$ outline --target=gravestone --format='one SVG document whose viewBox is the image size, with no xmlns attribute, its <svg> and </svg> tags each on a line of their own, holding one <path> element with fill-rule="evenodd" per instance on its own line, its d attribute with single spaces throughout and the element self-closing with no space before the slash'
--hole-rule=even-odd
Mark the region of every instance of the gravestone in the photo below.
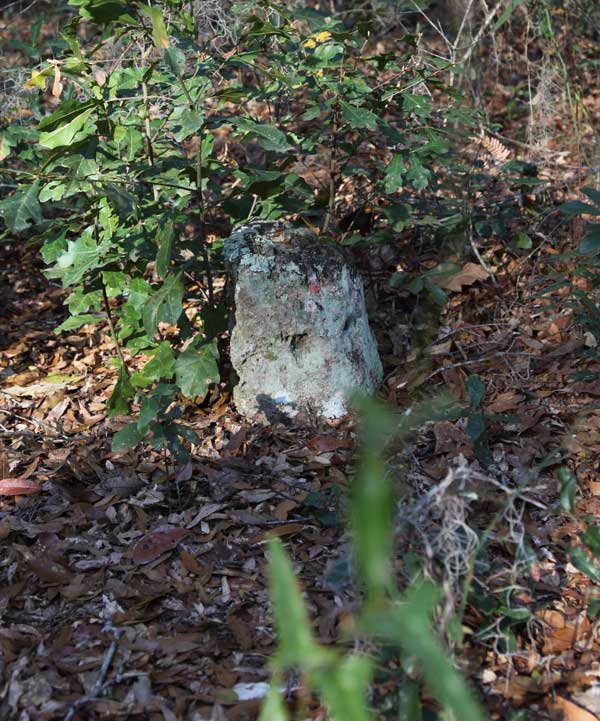
<svg viewBox="0 0 600 721">
<path fill-rule="evenodd" d="M 282 223 L 261 222 L 238 229 L 225 241 L 224 250 L 234 286 L 235 320 L 231 335 L 231 362 L 240 380 L 234 390 L 234 400 L 239 412 L 248 417 L 265 416 L 269 421 L 284 416 L 293 417 L 302 411 L 332 419 L 344 416 L 348 411 L 347 398 L 352 391 L 375 392 L 382 379 L 382 367 L 366 312 L 362 279 L 341 247 L 320 241 L 312 232 Z"/>
</svg>

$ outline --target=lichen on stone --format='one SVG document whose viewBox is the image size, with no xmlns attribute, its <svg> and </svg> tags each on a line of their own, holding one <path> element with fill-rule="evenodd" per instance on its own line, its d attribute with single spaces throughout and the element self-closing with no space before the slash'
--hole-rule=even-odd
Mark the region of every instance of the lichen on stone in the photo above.
<svg viewBox="0 0 600 721">
<path fill-rule="evenodd" d="M 233 395 L 238 409 L 247 416 L 266 415 L 279 411 L 289 416 L 309 408 L 328 418 L 342 417 L 347 411 L 347 394 L 358 389 L 373 392 L 381 381 L 382 368 L 366 313 L 362 280 L 342 248 L 321 242 L 312 232 L 280 223 L 262 223 L 238 229 L 225 243 L 225 255 L 234 282 L 235 322 L 231 337 L 231 360 L 240 380 Z"/>
</svg>

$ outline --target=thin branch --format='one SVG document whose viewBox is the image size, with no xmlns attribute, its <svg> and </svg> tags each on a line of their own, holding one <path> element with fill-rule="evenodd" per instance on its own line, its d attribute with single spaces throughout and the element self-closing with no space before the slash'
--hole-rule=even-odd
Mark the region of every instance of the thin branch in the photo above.
<svg viewBox="0 0 600 721">
<path fill-rule="evenodd" d="M 113 320 L 105 284 L 101 277 L 101 286 L 105 311 L 112 339 L 122 367 L 125 371 L 127 375 L 130 375 L 121 349 Z"/>
<path fill-rule="evenodd" d="M 459 62 L 463 64 L 468 61 L 473 51 L 478 44 L 483 34 L 491 23 L 499 10 L 504 3 L 505 0 L 499 0 L 486 17 L 480 27 L 471 44 L 462 57 Z"/>
</svg>

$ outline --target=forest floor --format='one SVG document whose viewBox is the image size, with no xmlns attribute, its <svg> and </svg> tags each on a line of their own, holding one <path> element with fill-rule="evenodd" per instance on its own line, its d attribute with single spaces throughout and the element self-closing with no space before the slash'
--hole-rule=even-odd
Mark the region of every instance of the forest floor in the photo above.
<svg viewBox="0 0 600 721">
<path fill-rule="evenodd" d="M 110 438 L 125 420 L 106 418 L 106 401 L 115 385 L 114 350 L 107 327 L 95 326 L 57 336 L 53 330 L 64 318 L 64 290 L 44 277 L 35 247 L 3 242 L 0 255 L 0 478 L 39 484 L 39 493 L 0 499 L 0 711 L 1 719 L 242 720 L 256 718 L 269 676 L 268 661 L 275 646 L 269 607 L 265 542 L 274 535 L 284 539 L 309 603 L 318 636 L 324 644 L 338 641 L 360 596 L 351 579 L 340 570 L 349 548 L 343 509 L 359 450 L 355 419 L 300 427 L 249 423 L 236 414 L 226 384 L 186 410 L 185 420 L 200 436 L 189 463 L 179 466 L 150 450 L 113 453 Z M 463 619 L 464 641 L 455 656 L 493 719 L 600 719 L 600 626 L 594 582 L 600 585 L 600 573 L 589 554 L 572 555 L 585 533 L 588 547 L 594 548 L 593 520 L 600 515 L 600 363 L 594 358 L 595 336 L 575 318 L 571 288 L 548 288 L 556 274 L 569 275 L 569 254 L 582 239 L 582 223 L 567 221 L 556 205 L 575 196 L 586 179 L 579 158 L 567 152 L 543 171 L 549 187 L 545 212 L 530 221 L 531 250 L 510 253 L 498 239 L 480 249 L 490 274 L 472 257 L 449 287 L 449 305 L 428 329 L 428 343 L 415 344 L 419 320 L 401 315 L 408 302 L 389 285 L 398 258 L 372 253 L 359 258 L 386 373 L 380 397 L 402 411 L 426 393 L 448 391 L 465 410 L 457 419 L 430 421 L 390 463 L 406 498 L 398 513 L 407 517 L 424 497 L 435 498 L 424 519 L 398 524 L 399 557 L 408 549 L 460 551 L 471 528 L 480 532 L 497 520 L 494 536 L 472 578 L 472 594 Z M 462 560 L 441 570 L 449 599 L 458 598 Z M 394 694 L 396 659 L 391 659 L 377 679 L 379 697 Z M 311 718 L 325 719 L 322 708 L 303 697 L 301 679 L 290 679 L 289 698 L 306 702 Z M 468 416 L 483 418 L 484 432 L 474 441 Z M 518 158 L 528 160 L 528 148 L 518 148 Z M 433 267 L 428 257 L 419 260 L 421 269 Z M 424 691 L 425 708 L 436 709 Z M 485 391 L 474 400 L 479 380 Z"/>
</svg>

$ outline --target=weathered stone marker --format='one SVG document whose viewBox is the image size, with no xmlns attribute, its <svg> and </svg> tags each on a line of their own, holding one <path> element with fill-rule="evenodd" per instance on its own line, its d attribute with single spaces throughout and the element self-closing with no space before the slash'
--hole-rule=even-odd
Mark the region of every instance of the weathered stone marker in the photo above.
<svg viewBox="0 0 600 721">
<path fill-rule="evenodd" d="M 327 418 L 342 417 L 347 411 L 347 394 L 353 390 L 373 392 L 382 380 L 382 367 L 366 312 L 362 279 L 341 248 L 322 242 L 309 230 L 292 228 L 289 224 L 263 222 L 238 229 L 225 242 L 224 251 L 235 288 L 235 322 L 231 337 L 231 361 L 240 381 L 234 390 L 234 400 L 239 412 L 251 418 L 263 413 L 270 421 L 282 414 L 290 417 L 307 410 Z"/>
</svg>

